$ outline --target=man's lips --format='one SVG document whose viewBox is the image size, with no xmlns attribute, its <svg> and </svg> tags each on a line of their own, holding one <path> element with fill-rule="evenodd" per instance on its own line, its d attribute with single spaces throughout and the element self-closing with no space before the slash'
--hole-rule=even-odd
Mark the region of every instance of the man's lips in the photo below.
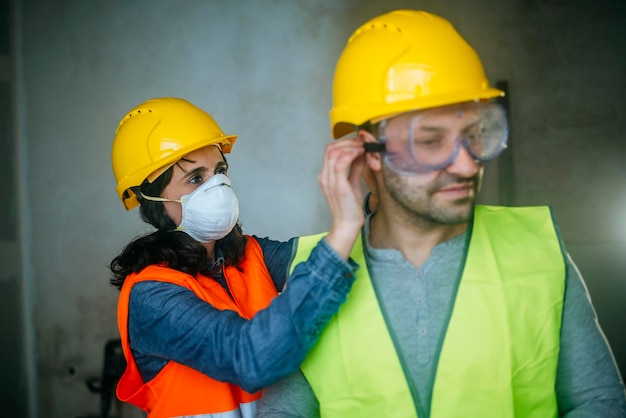
<svg viewBox="0 0 626 418">
<path fill-rule="evenodd" d="M 452 198 L 461 198 L 466 197 L 473 192 L 473 184 L 469 183 L 464 183 L 462 184 L 458 184 L 446 186 L 439 189 L 436 193 Z"/>
</svg>

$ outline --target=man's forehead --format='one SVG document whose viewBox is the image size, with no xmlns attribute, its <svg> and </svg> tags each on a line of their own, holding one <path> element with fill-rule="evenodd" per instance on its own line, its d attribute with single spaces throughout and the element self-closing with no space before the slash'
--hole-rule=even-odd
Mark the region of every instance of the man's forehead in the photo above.
<svg viewBox="0 0 626 418">
<path fill-rule="evenodd" d="M 420 110 L 416 110 L 404 113 L 393 118 L 388 121 L 388 125 L 391 125 L 409 123 L 416 118 L 423 121 L 438 121 L 442 123 L 471 119 L 479 113 L 480 103 L 472 102 L 466 102 L 434 108 Z"/>
<path fill-rule="evenodd" d="M 476 102 L 464 102 L 455 104 L 432 108 L 428 109 L 418 110 L 412 112 L 408 112 L 410 117 L 419 115 L 446 116 L 454 116 L 458 117 L 467 114 L 474 114 L 478 111 L 481 104 Z"/>
</svg>

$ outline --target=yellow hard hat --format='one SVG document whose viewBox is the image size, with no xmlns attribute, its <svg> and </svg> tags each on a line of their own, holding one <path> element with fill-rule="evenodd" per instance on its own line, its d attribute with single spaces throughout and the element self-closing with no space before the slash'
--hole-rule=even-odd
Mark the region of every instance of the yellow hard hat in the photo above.
<svg viewBox="0 0 626 418">
<path fill-rule="evenodd" d="M 212 144 L 219 145 L 223 153 L 229 153 L 233 144 L 236 140 L 236 135 L 225 135 L 212 117 L 207 113 L 186 100 L 177 98 L 155 98 L 143 102 L 126 114 L 118 124 L 112 148 L 112 167 L 117 184 L 116 189 L 118 195 L 127 211 L 140 204 L 131 188 L 142 184 L 146 179 L 152 181 L 183 156 L 195 150 Z"/>
<path fill-rule="evenodd" d="M 447 20 L 424 11 L 398 10 L 373 18 L 356 30 L 349 40 L 339 59 L 334 75 L 333 88 L 333 107 L 330 112 L 331 126 L 334 138 L 339 138 L 353 131 L 355 127 L 364 123 L 408 111 L 435 107 L 474 100 L 485 100 L 504 95 L 501 90 L 491 88 L 478 55 Z"/>
</svg>

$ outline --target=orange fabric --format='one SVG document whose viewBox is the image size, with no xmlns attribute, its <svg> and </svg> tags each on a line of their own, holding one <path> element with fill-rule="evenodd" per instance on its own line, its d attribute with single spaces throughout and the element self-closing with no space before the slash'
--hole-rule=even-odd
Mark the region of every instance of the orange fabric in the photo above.
<svg viewBox="0 0 626 418">
<path fill-rule="evenodd" d="M 224 274 L 232 294 L 232 299 L 220 284 L 208 277 L 199 275 L 195 278 L 184 273 L 162 266 L 155 265 L 149 266 L 137 274 L 132 274 L 127 277 L 122 288 L 118 303 L 118 322 L 124 355 L 127 361 L 127 367 L 117 386 L 117 395 L 120 400 L 130 403 L 148 412 L 150 418 L 155 418 L 224 412 L 239 408 L 240 404 L 254 401 L 260 397 L 261 392 L 250 394 L 235 385 L 217 381 L 185 365 L 170 361 L 158 375 L 148 383 L 144 383 L 131 353 L 128 337 L 128 312 L 130 292 L 134 284 L 143 281 L 159 281 L 173 283 L 190 289 L 200 298 L 220 310 L 232 310 L 237 312 L 243 317 L 249 319 L 258 311 L 266 307 L 277 294 L 275 287 L 264 262 L 262 251 L 258 242 L 251 237 L 247 237 L 246 254 L 240 266 L 241 271 L 233 267 L 225 267 Z"/>
</svg>

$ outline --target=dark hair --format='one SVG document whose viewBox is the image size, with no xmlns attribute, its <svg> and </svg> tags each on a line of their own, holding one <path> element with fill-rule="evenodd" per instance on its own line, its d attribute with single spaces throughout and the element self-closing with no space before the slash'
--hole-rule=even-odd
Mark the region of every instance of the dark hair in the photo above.
<svg viewBox="0 0 626 418">
<path fill-rule="evenodd" d="M 171 167 L 151 183 L 146 181 L 134 190 L 140 203 L 140 215 L 143 220 L 155 227 L 157 231 L 137 238 L 132 241 L 124 248 L 120 254 L 111 261 L 110 266 L 113 276 L 109 281 L 120 290 L 128 274 L 139 272 L 149 265 L 161 264 L 193 276 L 200 274 L 211 275 L 212 260 L 208 257 L 205 247 L 185 233 L 180 231 L 176 231 L 176 224 L 167 216 L 163 202 L 143 199 L 141 193 L 150 196 L 159 196 L 172 178 L 173 167 Z M 224 266 L 233 266 L 238 267 L 245 253 L 246 238 L 243 234 L 240 224 L 236 224 L 232 231 L 222 239 L 216 241 L 216 245 L 220 250 L 224 258 Z"/>
</svg>

